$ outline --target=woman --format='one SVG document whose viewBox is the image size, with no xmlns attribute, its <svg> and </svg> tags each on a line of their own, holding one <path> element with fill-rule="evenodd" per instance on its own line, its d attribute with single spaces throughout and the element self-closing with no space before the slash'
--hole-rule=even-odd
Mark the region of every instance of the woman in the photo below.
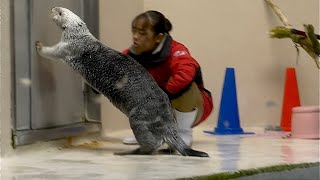
<svg viewBox="0 0 320 180">
<path fill-rule="evenodd" d="M 191 146 L 192 142 L 192 127 L 194 127 L 207 119 L 213 109 L 213 103 L 211 93 L 205 89 L 202 78 L 200 67 L 196 60 L 191 56 L 187 48 L 182 44 L 172 39 L 172 38 L 169 34 L 172 28 L 170 21 L 162 14 L 156 11 L 148 11 L 136 16 L 132 22 L 132 31 L 133 43 L 130 48 L 125 50 L 124 53 L 129 55 L 145 67 L 155 80 L 168 96 L 174 109 L 177 122 L 178 122 L 178 131 L 187 145 Z M 123 143 L 128 144 L 137 144 L 137 143 L 134 137 L 124 138 Z"/>
</svg>

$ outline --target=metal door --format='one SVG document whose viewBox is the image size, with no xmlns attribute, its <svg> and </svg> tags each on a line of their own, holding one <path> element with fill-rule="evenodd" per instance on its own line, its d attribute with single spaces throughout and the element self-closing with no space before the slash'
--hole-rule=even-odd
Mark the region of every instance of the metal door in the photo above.
<svg viewBox="0 0 320 180">
<path fill-rule="evenodd" d="M 40 40 L 44 45 L 49 46 L 53 45 L 60 41 L 61 31 L 53 22 L 51 18 L 51 8 L 57 6 L 64 7 L 69 9 L 81 17 L 84 21 L 88 20 L 87 24 L 92 33 L 98 38 L 98 0 L 92 0 L 88 1 L 82 0 L 14 0 L 13 7 L 14 22 L 13 26 L 14 32 L 14 37 L 15 86 L 15 117 L 13 137 L 14 137 L 14 145 L 27 144 L 35 141 L 53 139 L 73 135 L 90 131 L 97 131 L 99 128 L 99 123 L 91 123 L 100 121 L 100 107 L 99 102 L 94 100 L 97 96 L 83 81 L 81 77 L 65 64 L 61 62 L 48 60 L 38 56 L 34 45 L 36 40 Z"/>
</svg>

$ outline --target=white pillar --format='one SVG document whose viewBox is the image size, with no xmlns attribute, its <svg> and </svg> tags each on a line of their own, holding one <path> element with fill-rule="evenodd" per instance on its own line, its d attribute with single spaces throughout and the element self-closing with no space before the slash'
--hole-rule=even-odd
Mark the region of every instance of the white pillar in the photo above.
<svg viewBox="0 0 320 180">
<path fill-rule="evenodd" d="M 13 107 L 12 105 L 13 101 L 12 83 L 13 78 L 11 72 L 12 74 L 12 50 L 11 45 L 12 47 L 11 40 L 11 18 L 10 14 L 11 6 L 11 0 L 1 0 L 0 7 L 0 27 L 1 35 L 0 40 L 1 44 L 0 53 L 0 124 L 0 128 L 1 138 L 0 142 L 1 146 L 1 157 L 8 155 L 12 152 L 11 139 L 11 135 L 13 112 Z"/>
</svg>

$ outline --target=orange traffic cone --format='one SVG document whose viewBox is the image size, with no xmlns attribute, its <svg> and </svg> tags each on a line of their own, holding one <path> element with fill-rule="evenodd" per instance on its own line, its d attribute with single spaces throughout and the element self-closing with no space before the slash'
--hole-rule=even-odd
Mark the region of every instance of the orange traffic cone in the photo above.
<svg viewBox="0 0 320 180">
<path fill-rule="evenodd" d="M 282 111 L 281 122 L 281 127 L 283 131 L 291 131 L 291 124 L 292 108 L 298 106 L 300 106 L 300 101 L 298 87 L 296 76 L 295 68 L 287 68 L 286 71 L 285 83 L 283 101 Z"/>
</svg>

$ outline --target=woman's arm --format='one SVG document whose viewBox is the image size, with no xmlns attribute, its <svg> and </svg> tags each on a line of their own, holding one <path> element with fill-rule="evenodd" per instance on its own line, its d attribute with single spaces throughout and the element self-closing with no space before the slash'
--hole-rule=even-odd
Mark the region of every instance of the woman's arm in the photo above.
<svg viewBox="0 0 320 180">
<path fill-rule="evenodd" d="M 164 90 L 168 95 L 170 99 L 173 99 L 179 96 L 187 90 L 191 85 L 194 80 L 194 79 L 199 68 L 199 64 L 197 62 L 189 53 L 188 49 L 186 48 L 182 45 L 178 45 L 172 49 L 170 64 L 171 77 L 167 84 L 165 85 Z"/>
</svg>

